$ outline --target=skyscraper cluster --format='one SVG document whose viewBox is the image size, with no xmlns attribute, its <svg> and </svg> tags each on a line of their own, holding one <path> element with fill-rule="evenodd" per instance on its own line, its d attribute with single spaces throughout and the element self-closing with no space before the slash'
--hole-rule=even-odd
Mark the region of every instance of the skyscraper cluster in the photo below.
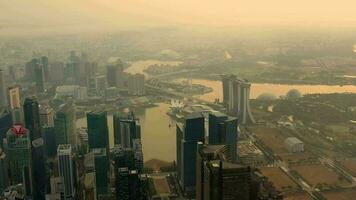
<svg viewBox="0 0 356 200">
<path fill-rule="evenodd" d="M 239 122 L 242 124 L 250 123 L 255 123 L 254 117 L 251 112 L 249 101 L 250 95 L 250 89 L 251 85 L 248 81 L 239 79 L 234 75 L 222 75 L 223 95 L 223 103 L 226 109 L 226 112 L 231 115 L 239 118 Z"/>
</svg>

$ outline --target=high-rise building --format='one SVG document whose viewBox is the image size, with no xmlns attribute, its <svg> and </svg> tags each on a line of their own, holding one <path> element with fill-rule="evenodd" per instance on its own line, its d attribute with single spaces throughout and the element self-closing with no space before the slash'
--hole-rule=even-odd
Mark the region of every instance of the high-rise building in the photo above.
<svg viewBox="0 0 356 200">
<path fill-rule="evenodd" d="M 30 61 L 26 62 L 25 67 L 25 74 L 26 80 L 31 82 L 35 80 L 35 68 L 37 61 L 37 59 L 33 59 Z"/>
<path fill-rule="evenodd" d="M 196 164 L 196 199 L 199 200 L 203 200 L 208 199 L 204 197 L 204 187 L 205 173 L 204 169 L 206 162 L 213 160 L 217 160 L 230 161 L 230 156 L 229 147 L 226 145 L 208 145 L 201 143 L 203 142 L 198 142 L 198 146 Z"/>
<path fill-rule="evenodd" d="M 237 131 L 238 129 L 237 118 L 233 117 L 228 117 L 227 115 L 217 112 L 219 113 L 213 113 L 209 114 L 209 144 L 215 145 L 220 144 L 222 144 L 229 145 L 230 149 L 230 155 L 232 159 L 232 161 L 236 162 L 237 160 L 237 139 L 238 135 Z"/>
<path fill-rule="evenodd" d="M 89 149 L 98 148 L 104 148 L 109 149 L 109 139 L 108 132 L 107 117 L 107 113 L 103 111 L 93 111 L 88 113 L 87 114 L 87 121 L 88 133 Z"/>
<path fill-rule="evenodd" d="M 205 163 L 204 168 L 204 184 L 203 182 L 204 190 L 204 199 L 215 200 L 228 200 L 233 199 L 250 200 L 251 184 L 251 179 L 252 171 L 250 167 L 246 167 L 236 164 L 219 160 L 213 160 Z"/>
<path fill-rule="evenodd" d="M 47 83 L 49 80 L 49 66 L 48 57 L 46 56 L 42 56 L 40 59 L 43 69 L 44 73 L 44 79 Z"/>
<path fill-rule="evenodd" d="M 40 121 L 41 127 L 45 126 L 52 127 L 54 126 L 54 110 L 50 106 L 44 105 L 40 105 Z"/>
<path fill-rule="evenodd" d="M 145 78 L 143 74 L 130 74 L 128 77 L 128 94 L 131 95 L 144 95 L 145 93 Z"/>
<path fill-rule="evenodd" d="M 112 64 L 108 65 L 107 68 L 107 82 L 109 87 L 113 87 L 122 88 L 124 84 L 123 64 L 121 60 L 119 60 Z"/>
<path fill-rule="evenodd" d="M 2 141 L 6 136 L 7 131 L 12 127 L 13 123 L 11 114 L 9 110 L 4 108 L 0 108 L 0 146 L 2 146 Z"/>
<path fill-rule="evenodd" d="M 114 144 L 119 144 L 126 148 L 131 148 L 132 146 L 132 140 L 135 139 L 140 139 L 141 137 L 139 120 L 131 113 L 130 115 L 126 116 L 120 116 L 119 114 L 115 114 L 113 117 L 114 135 Z"/>
<path fill-rule="evenodd" d="M 6 189 L 9 184 L 8 172 L 8 165 L 7 156 L 5 152 L 0 147 L 0 193 L 2 193 L 4 189 Z"/>
<path fill-rule="evenodd" d="M 40 60 L 36 59 L 35 66 L 34 65 L 35 80 L 37 93 L 43 93 L 45 90 L 45 80 L 44 67 Z"/>
<path fill-rule="evenodd" d="M 105 96 L 105 92 L 107 87 L 106 82 L 106 77 L 103 75 L 98 75 L 95 77 L 96 87 L 96 94 L 100 96 Z"/>
<path fill-rule="evenodd" d="M 55 133 L 55 128 L 53 127 L 43 126 L 42 128 L 42 132 L 44 143 L 44 147 L 46 156 L 49 157 L 53 157 L 56 155 L 57 151 L 57 147 Z"/>
<path fill-rule="evenodd" d="M 63 195 L 65 200 L 73 200 L 75 197 L 75 184 L 74 169 L 72 157 L 72 150 L 71 145 L 67 144 L 61 144 L 63 145 L 58 145 L 57 153 L 58 157 L 58 161 L 59 175 L 63 180 L 64 191 L 64 195 Z"/>
<path fill-rule="evenodd" d="M 5 73 L 1 68 L 0 71 L 0 108 L 3 107 L 7 106 L 6 89 L 5 90 L 6 86 L 5 75 L 4 73 Z"/>
<path fill-rule="evenodd" d="M 205 133 L 204 116 L 200 113 L 193 113 L 186 117 L 184 125 L 178 124 L 177 127 L 177 163 L 178 179 L 181 186 L 184 192 L 189 195 L 195 195 L 196 177 L 196 166 L 197 144 L 199 142 L 204 142 Z"/>
<path fill-rule="evenodd" d="M 39 105 L 37 99 L 33 97 L 29 97 L 25 99 L 23 108 L 24 112 L 25 124 L 26 128 L 29 130 L 29 134 L 31 143 L 31 166 L 30 166 L 32 178 L 33 198 L 37 200 L 41 200 L 45 199 L 46 184 L 47 178 L 45 163 L 44 149 L 43 147 L 44 143 L 41 132 L 39 110 Z"/>
<path fill-rule="evenodd" d="M 101 195 L 107 195 L 109 190 L 108 191 L 108 187 L 109 179 L 108 181 L 109 162 L 107 153 L 106 148 L 96 148 L 90 150 L 93 152 L 94 158 L 95 178 L 96 188 L 96 192 L 98 197 Z"/>
<path fill-rule="evenodd" d="M 21 106 L 21 95 L 20 97 L 21 90 L 19 86 L 13 86 L 8 88 L 7 95 L 9 107 L 12 115 L 13 122 L 16 123 L 23 123 L 23 114 Z"/>
<path fill-rule="evenodd" d="M 62 84 L 64 80 L 64 63 L 62 62 L 51 62 L 50 65 L 49 72 L 50 70 L 49 76 L 49 80 L 53 83 L 58 84 Z"/>
<path fill-rule="evenodd" d="M 234 75 L 225 75 L 222 77 L 223 93 L 223 102 L 228 113 L 238 118 L 241 124 L 245 124 L 249 122 L 255 123 L 254 117 L 252 115 L 249 102 L 250 94 L 250 89 L 251 85 L 248 81 L 239 79 Z"/>
<path fill-rule="evenodd" d="M 22 125 L 15 125 L 10 129 L 8 130 L 5 141 L 4 146 L 5 151 L 8 158 L 9 171 L 9 175 L 10 181 L 12 185 L 22 183 L 23 181 L 23 168 L 30 165 L 30 145 L 29 130 L 25 129 Z"/>
<path fill-rule="evenodd" d="M 115 161 L 114 169 L 115 177 L 116 199 L 127 199 L 131 200 L 142 199 L 141 183 L 138 174 L 142 171 L 143 163 L 139 162 L 139 160 L 144 158 L 138 158 L 136 150 L 129 148 L 122 148 L 121 145 L 117 145 L 114 150 L 114 163 Z"/>
<path fill-rule="evenodd" d="M 56 137 L 56 141 L 57 145 L 62 144 L 71 144 L 73 147 L 76 146 L 76 124 L 75 126 L 76 119 L 75 106 L 71 103 L 70 102 L 60 106 L 56 113 L 56 116 L 54 120 L 55 133 Z"/>
</svg>

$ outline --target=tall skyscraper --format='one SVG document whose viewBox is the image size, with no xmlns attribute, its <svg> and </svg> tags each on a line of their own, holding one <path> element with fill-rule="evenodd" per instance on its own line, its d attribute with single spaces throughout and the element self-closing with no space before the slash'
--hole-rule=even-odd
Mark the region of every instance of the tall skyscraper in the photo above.
<svg viewBox="0 0 356 200">
<path fill-rule="evenodd" d="M 222 77 L 223 93 L 223 102 L 225 106 L 228 113 L 234 116 L 239 118 L 239 122 L 241 122 L 241 124 L 245 124 L 249 122 L 255 123 L 254 117 L 252 115 L 249 102 L 250 94 L 250 89 L 251 85 L 248 81 L 239 79 L 234 75 L 225 75 Z"/>
<path fill-rule="evenodd" d="M 238 135 L 237 130 L 238 126 L 237 122 L 237 118 L 232 117 L 228 117 L 227 115 L 220 113 L 212 113 L 210 114 L 209 115 L 209 144 L 215 145 L 220 144 L 222 144 L 229 145 L 230 149 L 230 155 L 232 159 L 232 161 L 236 162 L 237 160 L 237 139 Z"/>
<path fill-rule="evenodd" d="M 128 91 L 129 95 L 144 95 L 145 93 L 145 78 L 143 74 L 130 74 L 128 77 Z"/>
<path fill-rule="evenodd" d="M 71 144 L 72 146 L 76 146 L 76 128 L 75 124 L 76 120 L 75 106 L 71 103 L 67 103 L 60 106 L 56 113 L 56 116 L 54 122 L 56 141 L 57 145 L 62 144 Z"/>
<path fill-rule="evenodd" d="M 44 79 L 47 83 L 49 80 L 49 66 L 48 57 L 46 56 L 42 56 L 40 59 L 43 69 L 44 75 Z"/>
<path fill-rule="evenodd" d="M 199 200 L 203 200 L 208 199 L 204 197 L 204 184 L 207 184 L 204 182 L 206 174 L 204 170 L 206 162 L 213 160 L 217 160 L 230 161 L 230 154 L 229 147 L 226 145 L 209 145 L 201 143 L 203 142 L 198 142 L 198 146 L 196 164 L 196 199 Z"/>
<path fill-rule="evenodd" d="M 141 184 L 138 175 L 142 169 L 142 163 L 139 163 L 138 160 L 137 155 L 133 149 L 127 148 L 121 148 L 119 144 L 114 150 L 115 162 L 114 168 L 115 176 L 116 199 L 127 199 L 131 200 L 142 199 Z"/>
<path fill-rule="evenodd" d="M 54 127 L 44 126 L 42 128 L 42 133 L 44 141 L 44 146 L 46 157 L 53 157 L 56 155 L 57 151 L 57 147 L 55 133 L 55 129 Z"/>
<path fill-rule="evenodd" d="M 6 90 L 5 87 L 6 89 L 5 73 L 1 68 L 0 71 L 0 108 L 3 107 L 7 106 Z"/>
<path fill-rule="evenodd" d="M 96 149 L 91 149 L 94 155 L 95 177 L 96 188 L 96 192 L 98 197 L 102 195 L 107 195 L 109 191 L 108 188 L 109 178 L 108 180 L 109 163 L 109 159 L 107 153 L 106 148 L 94 148 Z"/>
<path fill-rule="evenodd" d="M 107 68 L 107 82 L 109 87 L 115 87 L 119 88 L 123 87 L 124 82 L 123 64 L 121 60 L 119 60 L 112 64 L 108 65 Z"/>
<path fill-rule="evenodd" d="M 54 109 L 49 106 L 45 105 L 41 105 L 40 108 L 40 121 L 41 127 L 45 126 L 52 127 L 54 126 Z"/>
<path fill-rule="evenodd" d="M 135 117 L 131 112 L 131 114 L 127 116 L 123 116 L 118 114 L 113 115 L 114 135 L 114 142 L 115 144 L 119 144 L 126 148 L 131 148 L 133 143 L 131 142 L 135 139 L 140 139 L 141 137 L 139 120 L 135 118 Z"/>
<path fill-rule="evenodd" d="M 64 199 L 67 200 L 73 200 L 75 197 L 75 190 L 74 186 L 75 184 L 74 169 L 72 157 L 72 150 L 71 145 L 65 144 L 61 145 L 58 145 L 57 153 L 58 157 L 58 160 L 59 176 L 63 178 L 64 192 Z"/>
<path fill-rule="evenodd" d="M 11 114 L 9 110 L 4 108 L 0 108 L 0 146 L 2 146 L 2 141 L 6 136 L 7 131 L 12 127 L 13 123 Z"/>
<path fill-rule="evenodd" d="M 8 158 L 9 170 L 9 175 L 10 181 L 12 185 L 22 183 L 23 181 L 23 168 L 26 166 L 30 166 L 30 157 L 31 159 L 30 150 L 30 145 L 29 130 L 25 129 L 22 125 L 15 125 L 10 129 L 8 130 L 4 146 L 4 148 Z"/>
<path fill-rule="evenodd" d="M 40 60 L 36 59 L 35 66 L 34 65 L 35 80 L 37 93 L 43 93 L 45 90 L 45 78 L 43 65 Z"/>
<path fill-rule="evenodd" d="M 12 114 L 12 118 L 15 124 L 16 123 L 23 123 L 23 114 L 21 104 L 21 90 L 19 86 L 11 86 L 13 87 L 9 87 L 7 91 L 7 97 L 10 110 Z"/>
<path fill-rule="evenodd" d="M 0 147 L 0 193 L 2 193 L 4 189 L 6 189 L 9 184 L 9 180 L 8 173 L 9 172 L 8 165 L 7 156 L 5 152 Z"/>
<path fill-rule="evenodd" d="M 44 150 L 43 145 L 44 143 L 41 132 L 39 110 L 39 105 L 37 99 L 33 97 L 25 98 L 24 106 L 23 111 L 24 109 L 24 115 L 26 128 L 29 130 L 29 134 L 31 143 L 31 166 L 30 166 L 32 178 L 33 198 L 37 200 L 41 200 L 45 199 L 46 184 L 47 176 L 46 172 Z"/>
<path fill-rule="evenodd" d="M 64 63 L 62 62 L 52 62 L 50 63 L 49 74 L 49 80 L 53 83 L 58 84 L 62 84 L 64 80 Z"/>
<path fill-rule="evenodd" d="M 94 111 L 87 113 L 87 121 L 88 133 L 89 149 L 98 148 L 104 148 L 109 149 L 109 144 L 107 118 L 107 113 L 103 111 Z"/>
<path fill-rule="evenodd" d="M 178 178 L 181 186 L 185 193 L 189 195 L 195 195 L 196 177 L 196 166 L 197 144 L 199 142 L 204 142 L 205 132 L 204 118 L 202 114 L 198 113 L 193 113 L 185 118 L 185 122 L 184 125 L 178 124 L 177 127 L 177 164 Z"/>
<path fill-rule="evenodd" d="M 213 160 L 205 163 L 204 170 L 204 199 L 215 200 L 228 200 L 233 199 L 250 200 L 251 184 L 251 178 L 252 172 L 250 167 L 246 167 L 236 164 L 219 160 Z"/>
</svg>

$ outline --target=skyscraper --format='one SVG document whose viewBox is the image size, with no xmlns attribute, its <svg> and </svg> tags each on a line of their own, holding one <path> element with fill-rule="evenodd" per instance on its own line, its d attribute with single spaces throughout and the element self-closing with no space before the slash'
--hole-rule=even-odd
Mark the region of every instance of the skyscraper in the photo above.
<svg viewBox="0 0 356 200">
<path fill-rule="evenodd" d="M 87 113 L 87 121 L 88 133 L 89 149 L 98 148 L 104 148 L 109 149 L 109 144 L 107 118 L 107 113 L 103 111 L 94 111 Z"/>
<path fill-rule="evenodd" d="M 44 145 L 45 153 L 46 157 L 53 157 L 56 155 L 57 151 L 57 147 L 55 133 L 55 129 L 54 127 L 44 126 L 42 128 L 42 133 L 44 141 Z"/>
<path fill-rule="evenodd" d="M 4 189 L 6 189 L 9 184 L 8 173 L 9 172 L 8 169 L 7 155 L 6 154 L 3 150 L 3 149 L 0 148 L 0 193 L 2 193 Z"/>
<path fill-rule="evenodd" d="M 251 184 L 251 178 L 252 172 L 250 167 L 246 167 L 239 165 L 219 160 L 213 160 L 205 163 L 204 170 L 204 199 L 215 200 L 228 200 L 233 199 L 250 200 Z"/>
<path fill-rule="evenodd" d="M 5 83 L 6 83 L 5 78 L 5 74 L 3 73 L 5 73 L 1 68 L 0 70 L 0 108 L 3 107 L 7 106 L 6 90 Z"/>
<path fill-rule="evenodd" d="M 67 103 L 60 106 L 56 113 L 56 116 L 54 120 L 55 133 L 56 137 L 56 141 L 57 145 L 62 144 L 71 144 L 72 146 L 76 146 L 76 131 L 75 120 L 76 122 L 75 108 L 73 104 L 71 103 Z"/>
<path fill-rule="evenodd" d="M 21 106 L 21 90 L 19 86 L 11 86 L 13 87 L 9 87 L 7 91 L 7 97 L 9 106 L 12 116 L 14 123 L 23 123 L 23 114 Z"/>
<path fill-rule="evenodd" d="M 49 80 L 49 66 L 48 57 L 46 56 L 42 56 L 40 59 L 43 69 L 44 75 L 44 81 L 48 82 Z"/>
<path fill-rule="evenodd" d="M 64 199 L 67 200 L 73 200 L 75 197 L 75 190 L 74 185 L 75 185 L 74 181 L 75 181 L 74 173 L 74 169 L 72 157 L 72 150 L 71 145 L 65 144 L 61 145 L 58 145 L 57 153 L 58 157 L 58 166 L 59 176 L 63 178 L 64 192 Z"/>
<path fill-rule="evenodd" d="M 233 116 L 238 117 L 241 123 L 241 124 L 245 124 L 249 122 L 255 123 L 254 117 L 252 115 L 249 102 L 250 94 L 250 89 L 251 85 L 248 81 L 239 79 L 234 75 L 225 75 L 222 77 L 223 93 L 223 102 L 225 106 L 227 112 Z"/>
<path fill-rule="evenodd" d="M 208 199 L 204 197 L 204 184 L 207 184 L 204 182 L 206 174 L 204 170 L 206 162 L 213 160 L 217 160 L 230 161 L 230 156 L 229 147 L 226 145 L 209 145 L 201 143 L 203 142 L 198 142 L 198 146 L 196 164 L 196 200 L 203 200 Z"/>
<path fill-rule="evenodd" d="M 106 148 L 94 148 L 96 149 L 91 149 L 94 155 L 95 176 L 96 190 L 97 196 L 104 195 L 108 194 L 108 185 L 109 181 L 108 179 L 109 163 L 109 159 L 107 153 Z"/>
<path fill-rule="evenodd" d="M 119 88 L 123 87 L 124 80 L 123 79 L 123 65 L 121 60 L 119 60 L 112 64 L 108 65 L 107 68 L 107 82 L 109 87 L 115 87 Z"/>
<path fill-rule="evenodd" d="M 43 93 L 45 90 L 45 78 L 43 64 L 39 61 L 41 60 L 36 59 L 34 69 L 35 77 L 36 87 L 37 93 Z"/>
<path fill-rule="evenodd" d="M 40 108 L 40 121 L 41 127 L 45 126 L 52 127 L 54 126 L 54 109 L 49 106 L 45 105 L 41 105 Z"/>
<path fill-rule="evenodd" d="M 144 95 L 145 93 L 145 78 L 143 74 L 130 74 L 128 78 L 128 91 L 129 95 Z"/>
<path fill-rule="evenodd" d="M 6 136 L 7 131 L 12 127 L 13 123 L 11 114 L 9 110 L 4 108 L 0 108 L 0 146 L 2 146 L 2 141 Z"/>
<path fill-rule="evenodd" d="M 181 186 L 185 193 L 189 195 L 195 195 L 196 177 L 196 166 L 197 144 L 199 142 L 204 142 L 205 133 L 204 118 L 202 114 L 198 113 L 193 113 L 185 118 L 185 122 L 184 125 L 177 125 L 177 140 L 181 141 L 177 141 L 177 162 L 178 178 Z"/>
<path fill-rule="evenodd" d="M 22 125 L 15 125 L 10 129 L 8 130 L 4 147 L 6 153 L 8 158 L 9 168 L 9 172 L 10 170 L 9 176 L 11 184 L 17 184 L 23 182 L 23 168 L 30 165 L 30 145 L 29 130 L 25 129 Z"/>
<path fill-rule="evenodd" d="M 218 144 L 222 144 L 229 145 L 230 149 L 230 155 L 232 159 L 233 162 L 237 161 L 237 139 L 238 135 L 237 131 L 238 129 L 237 118 L 232 117 L 228 117 L 227 115 L 220 113 L 210 113 L 209 116 L 209 144 L 216 145 Z"/>
<path fill-rule="evenodd" d="M 131 114 L 125 117 L 126 116 L 120 116 L 119 114 L 115 114 L 113 117 L 114 133 L 114 142 L 115 144 L 119 144 L 126 148 L 128 148 L 132 147 L 132 140 L 141 138 L 139 120 L 135 118 L 135 117 L 131 112 Z"/>
<path fill-rule="evenodd" d="M 29 134 L 31 143 L 31 166 L 30 166 L 32 178 L 33 198 L 37 200 L 41 200 L 45 199 L 46 183 L 47 178 L 46 177 L 46 172 L 44 151 L 43 146 L 44 142 L 42 138 L 40 123 L 39 109 L 39 105 L 37 99 L 33 97 L 25 98 L 24 107 L 24 115 L 26 128 L 29 130 Z"/>
</svg>

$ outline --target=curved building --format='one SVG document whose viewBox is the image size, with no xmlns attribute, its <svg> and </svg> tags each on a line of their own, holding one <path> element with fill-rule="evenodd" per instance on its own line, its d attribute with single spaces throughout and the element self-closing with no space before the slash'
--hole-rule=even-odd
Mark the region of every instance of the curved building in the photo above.
<svg viewBox="0 0 356 200">
<path fill-rule="evenodd" d="M 238 79 L 236 75 L 228 75 L 222 75 L 223 95 L 223 103 L 225 106 L 227 113 L 238 118 L 240 123 L 245 124 L 249 122 L 255 123 L 254 117 L 252 115 L 249 102 L 251 84 L 247 80 Z"/>
</svg>

